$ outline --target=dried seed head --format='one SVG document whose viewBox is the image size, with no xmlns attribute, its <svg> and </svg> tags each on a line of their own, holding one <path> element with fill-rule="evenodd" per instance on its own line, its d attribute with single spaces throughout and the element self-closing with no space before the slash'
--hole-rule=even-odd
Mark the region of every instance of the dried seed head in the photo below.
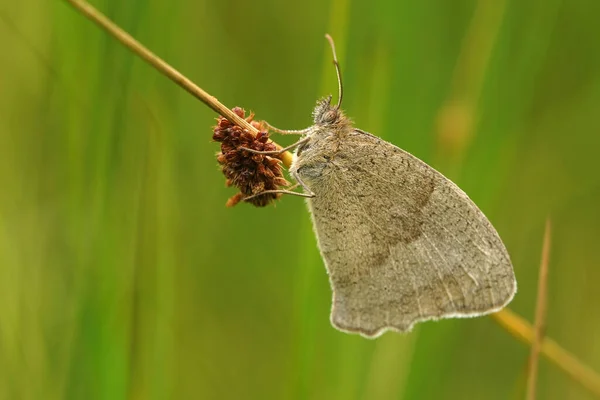
<svg viewBox="0 0 600 400">
<path fill-rule="evenodd" d="M 240 127 L 233 124 L 220 115 L 217 120 L 217 124 L 214 128 L 213 140 L 221 143 L 221 150 L 217 155 L 217 159 L 227 180 L 226 181 L 227 186 L 234 186 L 240 189 L 240 193 L 236 194 L 227 201 L 226 206 L 230 207 L 235 205 L 246 197 L 258 194 L 266 190 L 274 190 L 290 185 L 283 176 L 280 160 L 269 156 L 253 153 L 239 148 L 243 147 L 259 151 L 272 151 L 277 150 L 276 146 L 269 140 L 269 136 L 262 124 L 253 120 L 255 114 L 251 114 L 245 119 L 245 110 L 236 106 L 232 111 L 252 124 L 259 132 L 256 136 Z M 279 198 L 281 194 L 269 193 L 252 198 L 248 202 L 258 207 L 266 206 L 274 200 Z"/>
</svg>

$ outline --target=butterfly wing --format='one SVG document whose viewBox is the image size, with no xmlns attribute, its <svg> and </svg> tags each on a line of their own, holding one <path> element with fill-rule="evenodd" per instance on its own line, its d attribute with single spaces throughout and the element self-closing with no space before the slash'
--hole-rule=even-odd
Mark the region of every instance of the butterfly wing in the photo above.
<svg viewBox="0 0 600 400">
<path fill-rule="evenodd" d="M 337 329 L 374 337 L 389 329 L 408 332 L 416 322 L 441 318 L 475 316 L 497 311 L 511 300 L 516 290 L 516 281 L 507 251 L 493 226 L 467 195 L 452 182 L 420 160 L 395 146 L 365 132 L 355 130 L 337 144 L 337 151 L 315 170 L 315 165 L 303 167 L 300 159 L 296 171 L 316 196 L 308 202 L 322 255 L 328 271 L 333 292 L 331 322 Z M 314 143 L 313 153 L 318 153 L 318 143 Z"/>
</svg>

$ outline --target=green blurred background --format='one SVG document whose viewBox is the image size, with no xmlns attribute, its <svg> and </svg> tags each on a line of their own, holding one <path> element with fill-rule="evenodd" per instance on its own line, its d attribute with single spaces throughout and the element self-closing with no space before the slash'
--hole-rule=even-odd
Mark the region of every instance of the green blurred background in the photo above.
<svg viewBox="0 0 600 400">
<path fill-rule="evenodd" d="M 223 205 L 236 191 L 225 187 L 215 159 L 218 146 L 210 140 L 216 115 L 60 0 L 7 0 L 0 3 L 0 374 L 0 399 L 522 399 L 529 351 L 488 317 L 421 324 L 408 335 L 389 333 L 373 341 L 335 331 L 329 324 L 330 288 L 302 199 L 289 197 L 263 210 L 242 203 L 230 210 Z M 358 127 L 377 134 L 428 162 L 465 189 L 496 226 L 512 257 L 520 289 L 510 307 L 528 320 L 533 320 L 544 220 L 550 215 L 554 227 L 549 282 L 548 335 L 600 372 L 600 169 L 597 164 L 600 143 L 600 3 L 596 0 L 387 0 L 224 1 L 96 0 L 92 4 L 229 107 L 240 105 L 280 128 L 306 128 L 315 99 L 338 90 L 324 33 L 335 37 L 346 87 L 344 107 Z M 542 358 L 539 382 L 539 399 L 590 399 L 592 395 Z M 275 137 L 283 145 L 295 138 Z"/>
</svg>

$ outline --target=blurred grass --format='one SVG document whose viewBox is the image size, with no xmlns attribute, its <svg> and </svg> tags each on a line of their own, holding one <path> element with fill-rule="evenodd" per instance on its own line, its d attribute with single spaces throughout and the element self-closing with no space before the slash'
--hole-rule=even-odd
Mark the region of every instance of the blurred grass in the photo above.
<svg viewBox="0 0 600 400">
<path fill-rule="evenodd" d="M 25 0 L 0 5 L 0 306 L 0 399 L 331 398 L 507 399 L 523 397 L 528 350 L 487 318 L 426 323 L 408 335 L 387 334 L 374 342 L 336 332 L 329 324 L 330 290 L 303 203 L 287 197 L 274 207 L 258 210 L 245 205 L 225 210 L 224 203 L 233 191 L 224 187 L 213 156 L 218 147 L 209 140 L 215 115 L 60 1 Z M 549 288 L 548 334 L 598 371 L 600 367 L 599 291 L 600 183 L 596 161 L 600 145 L 600 28 L 596 22 L 600 4 L 589 0 L 535 2 L 476 0 L 415 2 L 335 0 L 327 4 L 313 0 L 301 3 L 255 2 L 129 1 L 103 0 L 92 4 L 228 106 L 241 105 L 278 127 L 295 129 L 310 125 L 310 110 L 318 97 L 337 92 L 331 58 L 323 34 L 330 31 L 336 40 L 345 82 L 345 109 L 361 128 L 381 136 L 431 163 L 467 191 L 497 227 L 513 258 L 520 290 L 511 307 L 532 321 L 544 218 L 552 215 L 554 232 Z M 540 360 L 539 399 L 588 399 L 589 394 L 552 366 Z M 277 138 L 284 145 L 294 138 Z"/>
</svg>

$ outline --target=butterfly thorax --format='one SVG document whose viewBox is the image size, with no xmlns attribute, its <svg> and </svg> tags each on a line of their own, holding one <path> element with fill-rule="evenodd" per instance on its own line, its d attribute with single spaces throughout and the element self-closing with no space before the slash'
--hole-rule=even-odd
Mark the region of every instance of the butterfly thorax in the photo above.
<svg viewBox="0 0 600 400">
<path fill-rule="evenodd" d="M 331 171 L 331 165 L 336 159 L 337 154 L 340 150 L 346 140 L 347 136 L 351 134 L 354 129 L 351 120 L 336 106 L 331 106 L 331 96 L 319 100 L 313 112 L 314 125 L 309 130 L 307 134 L 308 140 L 297 148 L 291 170 L 296 171 L 303 181 L 310 187 L 314 181 L 324 182 Z"/>
</svg>

